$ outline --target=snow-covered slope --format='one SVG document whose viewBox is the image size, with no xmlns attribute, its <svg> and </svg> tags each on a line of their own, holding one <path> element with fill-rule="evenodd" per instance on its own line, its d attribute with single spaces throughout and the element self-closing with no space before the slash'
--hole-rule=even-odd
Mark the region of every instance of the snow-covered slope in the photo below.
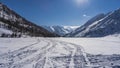
<svg viewBox="0 0 120 68">
<path fill-rule="evenodd" d="M 55 33 L 61 36 L 63 36 L 73 31 L 79 27 L 81 26 L 43 26 L 44 28 L 53 33 Z"/>
<path fill-rule="evenodd" d="M 119 9 L 117 10 L 116 10 L 112 12 L 110 12 L 106 14 L 100 14 L 96 16 L 90 20 L 84 25 L 74 31 L 70 34 L 67 36 L 76 37 L 101 37 L 110 35 L 119 34 L 120 34 L 120 26 L 119 28 L 120 24 L 120 9 Z"/>
<path fill-rule="evenodd" d="M 0 4 L 0 36 L 5 37 L 9 37 L 7 36 L 12 37 L 14 36 L 15 37 L 19 35 L 20 36 L 24 35 L 31 36 L 43 36 L 41 37 L 46 36 L 44 37 L 58 36 L 54 34 L 43 28 L 42 27 L 35 24 L 27 20 L 21 16 L 17 14 L 17 13 L 10 9 L 5 5 L 1 3 Z"/>
<path fill-rule="evenodd" d="M 0 22 L 0 36 L 3 34 L 12 34 L 13 32 L 5 27 L 4 25 L 3 27 L 4 23 L 2 22 Z"/>
</svg>

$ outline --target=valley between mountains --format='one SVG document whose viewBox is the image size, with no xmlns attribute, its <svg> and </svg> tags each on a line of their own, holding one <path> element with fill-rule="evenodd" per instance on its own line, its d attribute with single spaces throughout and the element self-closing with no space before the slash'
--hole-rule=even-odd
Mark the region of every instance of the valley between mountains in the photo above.
<svg viewBox="0 0 120 68">
<path fill-rule="evenodd" d="M 23 17 L 16 13 L 16 12 L 9 8 L 5 5 L 1 3 L 0 4 L 0 68 L 120 68 L 120 9 L 115 10 L 107 13 L 101 13 L 89 20 L 83 25 L 75 26 L 41 26 L 29 21 Z"/>
</svg>

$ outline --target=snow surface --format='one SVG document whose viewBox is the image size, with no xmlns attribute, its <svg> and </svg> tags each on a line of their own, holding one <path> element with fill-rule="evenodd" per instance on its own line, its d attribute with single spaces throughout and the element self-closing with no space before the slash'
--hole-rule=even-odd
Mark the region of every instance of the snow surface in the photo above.
<svg viewBox="0 0 120 68">
<path fill-rule="evenodd" d="M 73 43 L 79 45 L 80 45 L 84 48 L 87 53 L 96 54 L 120 54 L 120 48 L 119 50 L 120 46 L 120 37 L 108 36 L 107 37 L 95 38 L 62 38 L 64 37 L 58 38 L 45 38 L 48 39 L 63 41 L 70 43 Z M 36 43 L 38 38 L 37 39 L 35 38 L 0 38 L 0 53 L 8 52 L 9 51 L 13 51 L 25 46 Z M 42 39 L 44 38 L 40 38 L 38 39 Z"/>
<path fill-rule="evenodd" d="M 86 66 L 85 61 L 87 64 L 87 60 L 86 53 L 85 53 L 83 48 L 79 45 L 74 44 L 70 43 L 63 42 L 48 38 L 0 38 L 0 49 L 2 53 L 0 55 L 0 68 L 66 68 L 71 67 L 69 68 L 74 68 L 78 67 L 85 68 Z"/>
<path fill-rule="evenodd" d="M 56 38 L 56 40 L 59 40 L 68 42 L 73 43 L 79 45 L 80 45 L 84 48 L 87 53 L 94 54 L 120 54 L 120 37 L 106 36 L 108 37 L 94 38 L 58 38 L 60 39 Z M 55 39 L 54 37 L 53 39 Z"/>
<path fill-rule="evenodd" d="M 0 28 L 0 35 L 4 33 L 7 34 L 12 34 L 13 32 L 9 30 L 2 28 Z"/>
<path fill-rule="evenodd" d="M 72 28 L 74 30 L 78 28 L 79 27 L 81 26 L 62 26 L 66 29 L 71 29 Z"/>
<path fill-rule="evenodd" d="M 6 34 L 12 34 L 13 32 L 12 31 L 7 29 L 3 26 L 1 26 L 1 24 L 5 24 L 4 23 L 0 21 L 0 37 L 2 33 L 3 35 L 3 33 Z"/>
<path fill-rule="evenodd" d="M 111 54 L 120 54 L 120 38 L 116 37 L 114 37 L 108 36 L 110 37 L 96 38 L 42 38 L 38 37 L 30 38 L 0 38 L 0 68 L 69 68 L 90 68 L 90 66 L 92 66 L 86 55 L 88 54 L 86 53 L 95 54 Z"/>
</svg>

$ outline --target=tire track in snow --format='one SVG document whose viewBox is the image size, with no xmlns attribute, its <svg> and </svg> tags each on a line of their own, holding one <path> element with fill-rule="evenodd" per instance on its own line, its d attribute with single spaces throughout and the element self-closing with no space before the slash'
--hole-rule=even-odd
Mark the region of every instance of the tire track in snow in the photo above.
<svg viewBox="0 0 120 68">
<path fill-rule="evenodd" d="M 85 52 L 81 50 L 82 48 L 78 45 L 77 45 L 70 43 L 63 42 L 49 39 L 38 39 L 37 42 L 32 44 L 28 46 L 26 46 L 15 51 L 14 53 L 14 50 L 11 54 L 16 56 L 12 58 L 15 59 L 15 57 L 18 57 L 17 55 L 24 51 L 27 51 L 27 49 L 32 50 L 38 49 L 36 50 L 38 51 L 32 52 L 28 53 L 30 54 L 25 53 L 26 56 L 20 60 L 19 61 L 13 60 L 14 62 L 9 66 L 7 67 L 10 68 L 26 68 L 27 64 L 29 67 L 29 65 L 33 66 L 30 68 L 84 68 L 84 60 L 87 60 L 84 58 L 88 58 L 84 56 L 86 55 L 83 55 L 83 52 Z M 55 56 L 54 55 L 53 57 L 53 52 L 57 52 L 55 53 L 54 54 L 59 54 Z M 66 52 L 58 51 L 61 50 L 65 51 Z M 45 44 L 42 44 L 43 43 Z"/>
<path fill-rule="evenodd" d="M 44 60 L 42 59 L 45 59 L 45 56 L 47 52 L 46 49 L 47 51 L 50 47 L 51 49 L 53 45 L 48 41 L 44 40 L 43 40 L 46 44 L 47 42 L 47 45 L 41 48 L 36 52 L 30 56 L 26 58 L 23 58 L 26 60 L 19 61 L 12 66 L 13 67 L 19 68 L 18 67 L 20 68 L 24 66 L 25 65 L 32 63 L 34 61 L 36 61 L 38 64 L 40 60 L 41 62 L 41 60 L 46 61 Z M 36 64 L 35 66 L 37 67 Z M 36 46 L 35 44 L 34 46 Z M 38 44 L 39 44 L 39 43 L 38 42 Z M 34 55 L 34 56 L 33 57 L 33 55 Z"/>
</svg>

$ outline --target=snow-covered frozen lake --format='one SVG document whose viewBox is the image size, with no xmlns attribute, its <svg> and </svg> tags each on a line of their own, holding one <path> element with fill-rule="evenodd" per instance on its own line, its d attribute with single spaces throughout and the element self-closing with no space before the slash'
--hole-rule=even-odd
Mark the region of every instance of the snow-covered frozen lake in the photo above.
<svg viewBox="0 0 120 68">
<path fill-rule="evenodd" d="M 96 54 L 120 54 L 120 38 L 118 37 L 105 37 L 103 38 L 52 38 L 54 39 L 67 42 L 73 43 L 79 45 L 80 45 L 84 48 L 87 53 Z"/>
<path fill-rule="evenodd" d="M 120 38 L 114 37 L 95 38 L 47 38 L 36 37 L 32 38 L 0 38 L 0 68 L 70 68 L 88 68 L 92 65 L 90 65 L 90 61 L 88 60 L 87 53 L 94 54 L 120 54 Z M 104 63 L 103 65 L 105 65 Z"/>
<path fill-rule="evenodd" d="M 62 41 L 70 43 L 73 43 L 79 45 L 83 47 L 87 53 L 94 54 L 120 54 L 120 38 L 114 37 L 106 37 L 102 38 L 0 38 L 0 54 L 3 53 L 10 51 L 13 51 L 18 49 L 29 45 L 34 44 L 39 40 L 37 39 L 43 39 L 43 40 L 45 39 Z"/>
<path fill-rule="evenodd" d="M 89 63 L 84 50 L 80 45 L 72 44 L 73 43 L 68 43 L 51 39 L 49 38 L 11 38 L 13 39 L 7 38 L 2 38 L 4 39 L 0 39 L 0 53 L 1 51 L 0 58 L 0 68 L 66 68 L 70 67 L 72 68 L 77 67 L 84 68 L 86 66 L 85 62 L 88 63 Z"/>
</svg>

